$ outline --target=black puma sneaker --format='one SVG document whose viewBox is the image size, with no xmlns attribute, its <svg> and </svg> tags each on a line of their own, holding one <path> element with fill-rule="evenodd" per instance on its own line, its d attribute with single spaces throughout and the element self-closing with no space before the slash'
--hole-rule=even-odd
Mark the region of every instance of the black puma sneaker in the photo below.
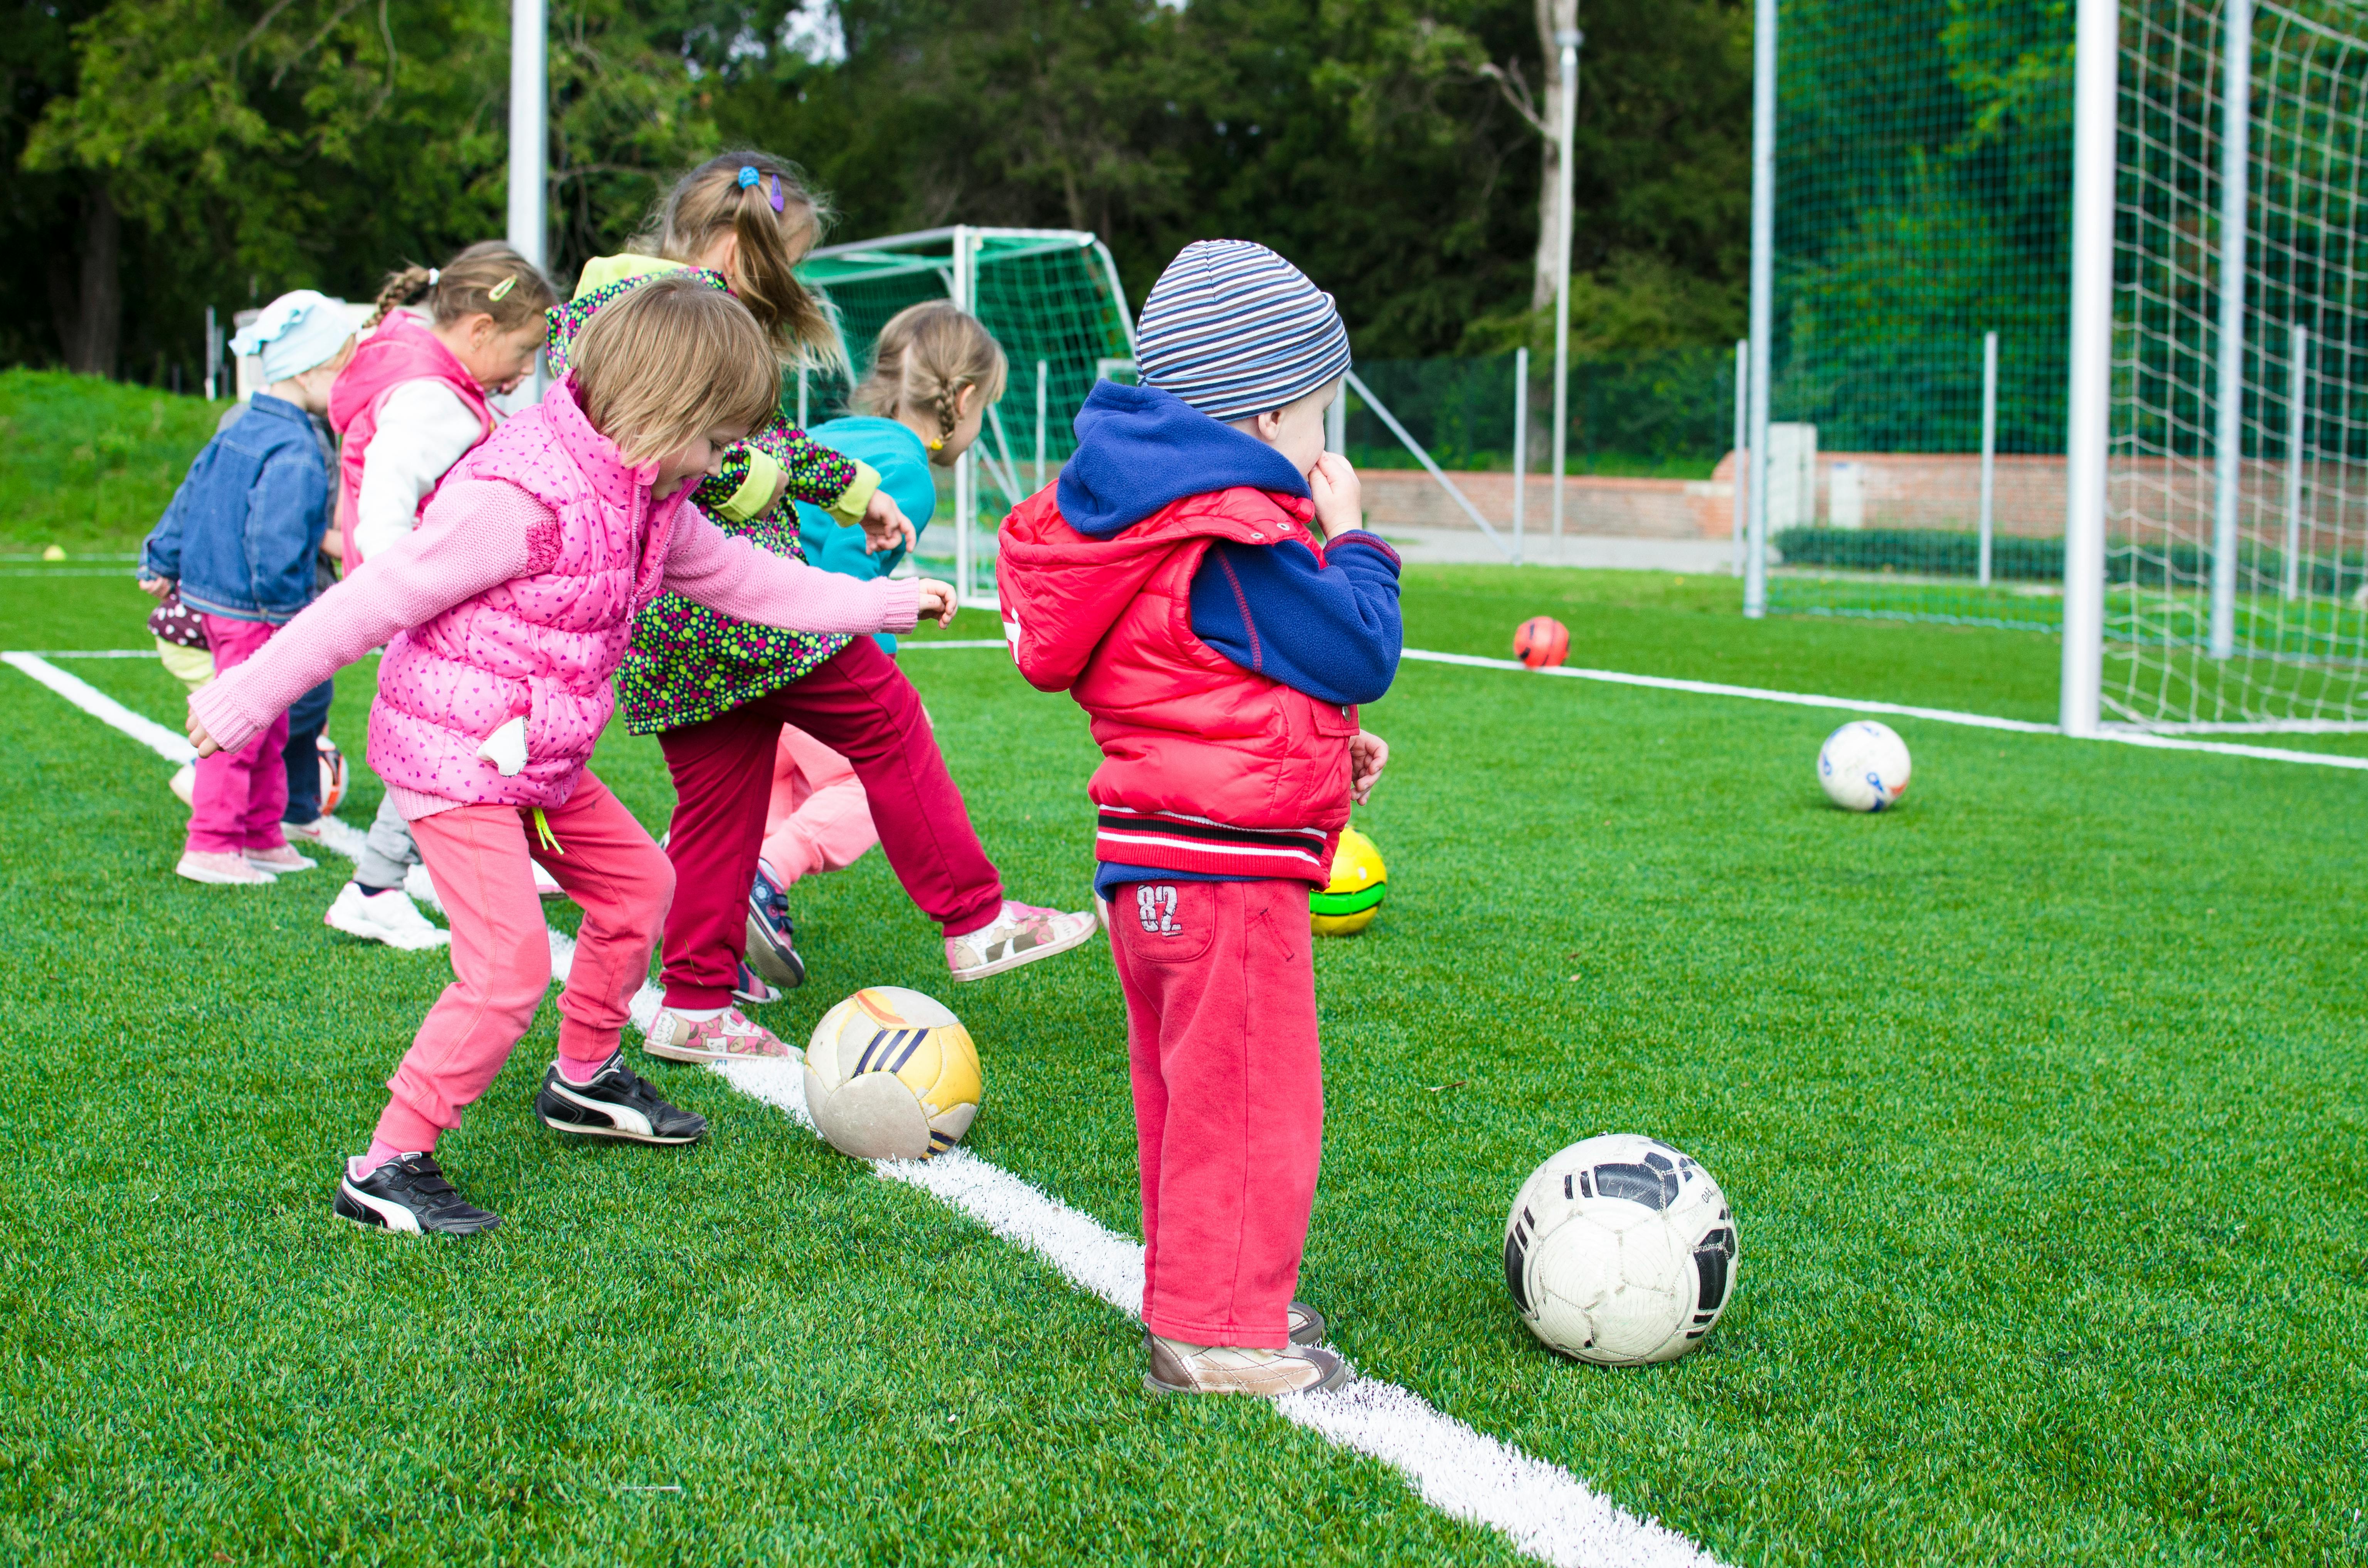
<svg viewBox="0 0 2368 1568">
<path fill-rule="evenodd" d="M 444 1176 L 430 1153 L 409 1153 L 384 1163 L 366 1176 L 354 1175 L 359 1160 L 348 1161 L 334 1205 L 336 1214 L 359 1226 L 407 1233 L 472 1234 L 500 1225 L 501 1217 L 467 1202 Z"/>
<path fill-rule="evenodd" d="M 536 1112 L 550 1128 L 564 1132 L 665 1145 L 689 1144 L 704 1135 L 708 1125 L 705 1117 L 684 1111 L 661 1098 L 652 1084 L 625 1068 L 620 1052 L 586 1085 L 568 1083 L 555 1062 L 548 1071 L 535 1103 Z"/>
</svg>

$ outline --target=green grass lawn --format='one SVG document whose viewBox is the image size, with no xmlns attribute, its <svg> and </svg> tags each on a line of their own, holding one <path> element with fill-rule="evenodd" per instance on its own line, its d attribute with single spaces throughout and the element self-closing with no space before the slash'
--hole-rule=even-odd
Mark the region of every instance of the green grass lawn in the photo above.
<svg viewBox="0 0 2368 1568">
<path fill-rule="evenodd" d="M 74 554 L 134 551 L 154 523 L 228 404 L 67 372 L 0 369 L 0 553 L 37 552 L 54 544 Z"/>
<path fill-rule="evenodd" d="M 1898 722 L 1918 768 L 1907 807 L 1875 818 L 1828 810 L 1810 769 L 1830 712 L 1411 663 L 1367 721 L 1395 750 L 1363 825 L 1389 858 L 1394 895 L 1369 934 L 1318 949 L 1327 1070 L 1327 1159 L 1303 1283 L 1355 1362 L 1740 1562 L 2368 1562 L 2363 1120 L 2361 780 L 2332 770 Z M 441 959 L 347 943 L 320 926 L 334 869 L 250 893 L 173 880 L 181 817 L 154 756 L 0 669 L 6 1118 L 0 1118 L 0 1558 L 48 1561 L 1511 1562 L 1503 1539 L 1436 1515 L 1397 1479 L 1248 1405 L 1147 1399 L 1130 1326 L 1039 1263 L 693 1068 L 646 1066 L 716 1134 L 682 1153 L 573 1147 L 529 1118 L 550 1014 L 443 1153 L 449 1170 L 511 1223 L 472 1243 L 425 1245 L 349 1232 L 327 1214 L 336 1160 L 364 1141 L 396 1056 L 446 974 Z M 814 981 L 763 1015 L 793 1040 L 860 983 L 913 984 L 954 1003 L 982 1045 L 987 1094 L 972 1148 L 1122 1232 L 1136 1224 L 1120 999 L 1106 955 L 1090 949 L 954 992 L 930 933 L 874 856 L 792 895 Z M 1732 580 L 1471 568 L 1408 574 L 1409 642 L 1498 655 L 1522 615 L 1562 615 L 1580 664 L 2048 719 L 2055 643 L 1979 629 L 1736 617 Z M 1519 1325 L 1501 1281 L 1503 1210 L 1529 1168 L 1565 1142 L 1611 1130 L 1652 1131 L 1707 1163 L 1737 1209 L 1743 1253 L 1736 1298 L 1703 1350 L 1671 1367 L 1611 1372 L 1552 1358 Z M 904 661 L 1014 893 L 1080 905 L 1090 871 L 1089 740 L 1072 703 L 1031 692 L 994 651 L 915 650 Z M 0 646 L 137 646 L 142 599 L 127 585 L 0 583 Z M 595 767 L 654 827 L 672 800 L 655 745 L 611 733 Z M 153 663 L 85 661 L 73 671 L 168 722 L 178 690 Z M 332 730 L 359 754 L 368 669 L 344 676 Z M 360 769 L 347 817 L 366 819 L 378 790 Z"/>
</svg>

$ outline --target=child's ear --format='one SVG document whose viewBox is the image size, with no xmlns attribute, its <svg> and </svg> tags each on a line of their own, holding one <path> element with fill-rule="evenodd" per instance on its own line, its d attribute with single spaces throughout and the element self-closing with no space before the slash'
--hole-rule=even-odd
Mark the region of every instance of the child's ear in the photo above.
<svg viewBox="0 0 2368 1568">
<path fill-rule="evenodd" d="M 977 406 L 982 395 L 982 389 L 977 382 L 963 384 L 957 392 L 955 411 L 957 423 L 968 418 Z"/>
</svg>

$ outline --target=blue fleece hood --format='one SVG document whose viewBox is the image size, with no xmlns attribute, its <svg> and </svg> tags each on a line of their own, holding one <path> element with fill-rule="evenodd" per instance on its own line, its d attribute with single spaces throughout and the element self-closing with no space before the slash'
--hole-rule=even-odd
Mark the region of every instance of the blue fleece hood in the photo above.
<svg viewBox="0 0 2368 1568">
<path fill-rule="evenodd" d="M 1175 396 L 1151 387 L 1098 381 L 1074 423 L 1079 445 L 1060 473 L 1056 495 L 1062 517 L 1070 527 L 1090 538 L 1106 539 L 1189 496 L 1240 486 L 1304 497 L 1311 495 L 1305 478 L 1280 451 L 1189 406 Z"/>
</svg>

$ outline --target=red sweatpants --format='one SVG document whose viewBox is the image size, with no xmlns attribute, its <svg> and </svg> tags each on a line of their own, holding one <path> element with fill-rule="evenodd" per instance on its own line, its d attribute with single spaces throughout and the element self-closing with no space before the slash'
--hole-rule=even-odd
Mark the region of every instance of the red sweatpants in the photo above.
<svg viewBox="0 0 2368 1568">
<path fill-rule="evenodd" d="M 454 980 L 433 1005 L 393 1078 L 378 1136 L 399 1150 L 433 1150 L 438 1132 L 459 1127 L 462 1108 L 484 1094 L 530 1026 L 552 977 L 549 936 L 529 861 L 541 863 L 584 912 L 561 1001 L 558 1055 L 580 1062 L 600 1062 L 616 1051 L 632 996 L 646 978 L 648 961 L 672 889 L 672 871 L 643 827 L 588 770 L 565 804 L 544 812 L 557 850 L 541 843 L 529 812 L 505 806 L 464 805 L 419 819 L 409 824 L 449 919 Z"/>
<path fill-rule="evenodd" d="M 745 949 L 748 899 L 767 822 L 781 726 L 791 723 L 850 761 L 860 779 L 886 858 L 912 901 L 951 937 L 991 925 L 1003 903 L 1002 882 L 978 840 L 910 682 L 870 637 L 860 637 L 806 676 L 710 720 L 666 732 L 659 738 L 678 795 L 666 850 L 676 871 L 677 896 L 665 925 L 663 976 L 666 1006 L 697 1009 L 727 1006 Z"/>
<path fill-rule="evenodd" d="M 1282 1348 L 1321 1163 L 1323 1098 L 1306 883 L 1265 880 L 1253 882 L 1143 882 L 1117 887 L 1110 907 L 1112 947 L 1128 1011 L 1130 1065 L 1138 1137 L 1145 1264 L 1144 1319 L 1152 1333 L 1193 1344 Z"/>
</svg>

